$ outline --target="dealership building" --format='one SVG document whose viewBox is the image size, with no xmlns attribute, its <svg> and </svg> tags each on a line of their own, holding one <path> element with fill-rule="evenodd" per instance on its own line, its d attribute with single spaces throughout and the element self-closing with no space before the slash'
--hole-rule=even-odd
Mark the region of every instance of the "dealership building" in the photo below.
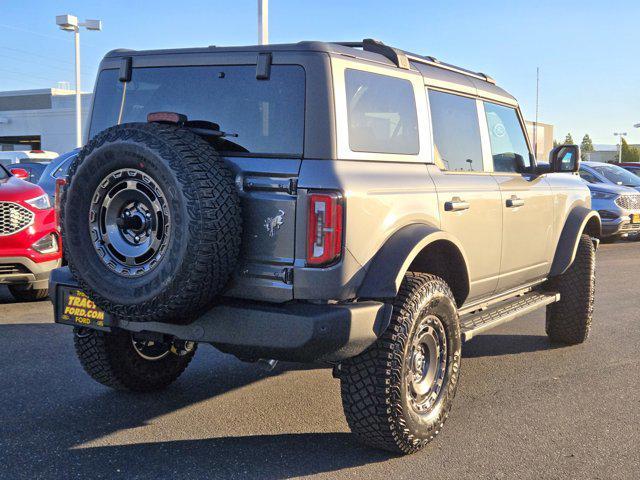
<svg viewBox="0 0 640 480">
<path fill-rule="evenodd" d="M 43 89 L 0 92 L 0 151 L 41 149 L 63 153 L 75 148 L 75 90 L 48 88 Z M 92 95 L 85 92 L 82 96 L 82 122 L 86 125 Z"/>
</svg>

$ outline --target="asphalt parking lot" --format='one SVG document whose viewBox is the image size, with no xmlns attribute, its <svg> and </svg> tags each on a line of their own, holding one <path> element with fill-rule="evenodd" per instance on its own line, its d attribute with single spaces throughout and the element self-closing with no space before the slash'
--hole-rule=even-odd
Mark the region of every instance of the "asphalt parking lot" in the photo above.
<svg viewBox="0 0 640 480">
<path fill-rule="evenodd" d="M 322 478 L 452 478 L 538 478 L 607 479 L 640 477 L 640 316 L 638 312 L 640 273 L 640 241 L 601 246 L 598 254 L 597 297 L 593 334 L 585 345 L 561 348 L 549 344 L 544 333 L 544 312 L 532 314 L 475 339 L 464 346 L 461 383 L 451 417 L 439 439 L 423 451 L 410 457 L 396 457 L 361 447 L 353 442 L 342 414 L 338 381 L 332 378 L 330 369 L 281 364 L 270 374 L 203 345 L 183 377 L 163 393 L 139 395 L 117 393 L 99 385 L 83 373 L 74 355 L 70 328 L 52 324 L 52 308 L 48 302 L 17 304 L 0 286 L 0 478 L 185 478 L 256 478 L 277 479 L 307 476 Z"/>
</svg>

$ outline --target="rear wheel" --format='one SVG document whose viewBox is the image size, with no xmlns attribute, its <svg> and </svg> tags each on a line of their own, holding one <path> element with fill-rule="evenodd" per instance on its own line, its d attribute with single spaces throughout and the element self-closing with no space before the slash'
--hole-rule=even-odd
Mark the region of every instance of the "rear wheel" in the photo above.
<svg viewBox="0 0 640 480">
<path fill-rule="evenodd" d="M 365 444 L 398 453 L 408 454 L 419 450 L 439 434 L 448 415 L 455 395 L 459 376 L 461 352 L 461 337 L 456 305 L 449 287 L 441 278 L 431 275 L 410 273 L 406 275 L 394 304 L 392 319 L 387 331 L 366 351 L 342 364 L 340 370 L 342 399 L 346 419 L 353 433 Z"/>
<path fill-rule="evenodd" d="M 28 302 L 31 301 L 37 301 L 45 299 L 48 297 L 48 289 L 35 289 L 28 286 L 23 286 L 9 285 L 9 290 L 13 297 L 18 301 Z"/>
<path fill-rule="evenodd" d="M 591 238 L 587 235 L 582 235 L 579 241 L 578 247 L 574 261 L 567 271 L 549 282 L 549 288 L 560 293 L 560 301 L 547 306 L 546 319 L 546 331 L 550 339 L 554 342 L 569 344 L 578 344 L 583 342 L 589 337 L 592 321 L 595 290 L 595 249 Z"/>
<path fill-rule="evenodd" d="M 142 338 L 138 338 L 129 332 L 121 331 L 105 332 L 80 328 L 74 328 L 74 342 L 76 353 L 84 370 L 97 382 L 115 389 L 142 392 L 159 390 L 169 385 L 179 377 L 193 358 L 197 345 L 192 342 L 164 341 L 154 341 Z"/>
</svg>

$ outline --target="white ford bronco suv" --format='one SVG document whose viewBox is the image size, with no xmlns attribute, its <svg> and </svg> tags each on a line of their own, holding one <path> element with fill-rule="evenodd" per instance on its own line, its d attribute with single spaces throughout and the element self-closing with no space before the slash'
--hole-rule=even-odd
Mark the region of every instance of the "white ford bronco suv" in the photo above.
<svg viewBox="0 0 640 480">
<path fill-rule="evenodd" d="M 595 254 L 601 219 L 590 207 L 589 191 L 575 173 L 579 167 L 579 148 L 571 144 L 554 149 L 545 165 L 534 158 L 517 102 L 488 76 L 394 48 L 373 40 L 343 43 L 301 42 L 296 44 L 150 51 L 115 50 L 102 60 L 95 89 L 88 142 L 72 166 L 61 198 L 63 243 L 69 267 L 56 270 L 50 282 L 57 323 L 73 325 L 76 350 L 83 367 L 95 380 L 116 389 L 155 391 L 172 383 L 188 365 L 199 344 L 207 344 L 246 361 L 273 360 L 322 363 L 332 366 L 340 382 L 345 415 L 355 435 L 371 446 L 402 453 L 417 452 L 441 431 L 459 384 L 462 342 L 496 325 L 545 307 L 547 332 L 552 342 L 575 344 L 586 340 L 593 319 Z"/>
</svg>

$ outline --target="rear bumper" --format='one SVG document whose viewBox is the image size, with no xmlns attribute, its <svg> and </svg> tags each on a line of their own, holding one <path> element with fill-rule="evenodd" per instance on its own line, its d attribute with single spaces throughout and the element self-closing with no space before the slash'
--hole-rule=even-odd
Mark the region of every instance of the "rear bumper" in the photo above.
<svg viewBox="0 0 640 480">
<path fill-rule="evenodd" d="M 42 262 L 35 262 L 27 257 L 0 257 L 0 284 L 25 285 L 31 285 L 37 289 L 43 289 L 47 287 L 51 271 L 59 267 L 61 263 L 60 259 Z"/>
<path fill-rule="evenodd" d="M 359 354 L 372 344 L 387 327 L 391 316 L 391 306 L 381 302 L 371 301 L 342 304 L 322 304 L 298 303 L 272 304 L 257 302 L 224 300 L 222 304 L 217 305 L 189 325 L 179 325 L 157 322 L 132 322 L 111 317 L 104 320 L 103 327 L 87 327 L 105 329 L 117 328 L 134 332 L 150 332 L 168 335 L 181 339 L 211 344 L 221 350 L 247 360 L 255 360 L 262 358 L 301 362 L 339 361 Z M 50 282 L 51 297 L 54 302 L 55 319 L 57 323 L 75 324 L 62 319 L 60 313 L 63 309 L 61 290 L 63 286 L 77 288 L 77 284 L 66 267 L 53 271 Z"/>
</svg>

